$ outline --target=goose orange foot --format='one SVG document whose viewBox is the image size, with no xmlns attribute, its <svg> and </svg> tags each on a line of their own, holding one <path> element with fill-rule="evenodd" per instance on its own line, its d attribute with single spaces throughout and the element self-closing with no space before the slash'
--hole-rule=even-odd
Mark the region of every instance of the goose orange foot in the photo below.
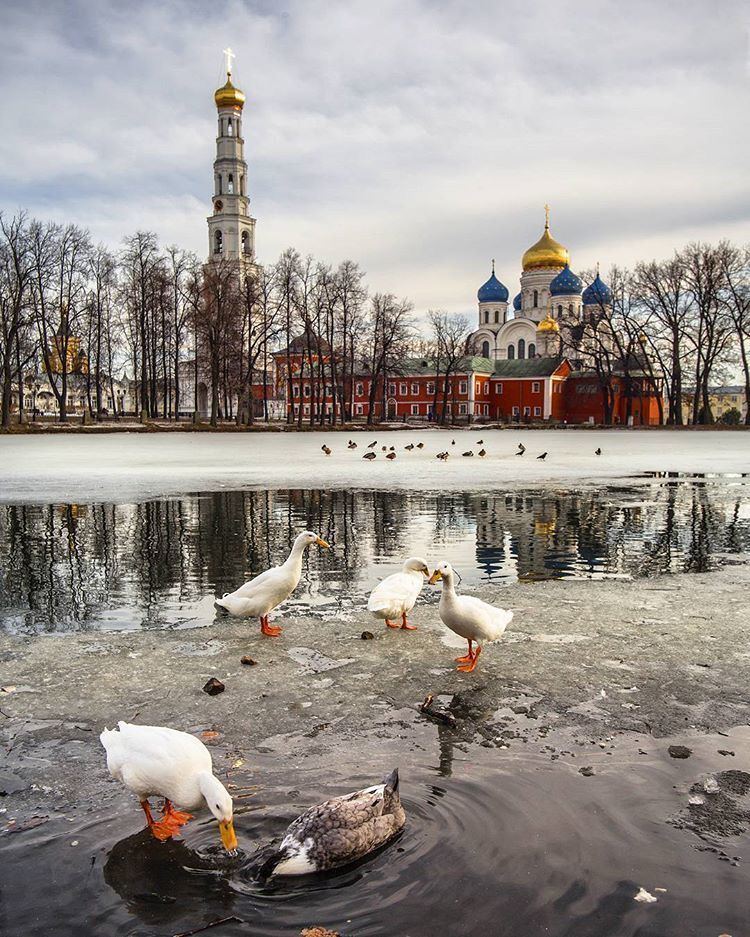
<svg viewBox="0 0 750 937">
<path fill-rule="evenodd" d="M 396 629 L 400 628 L 399 624 L 388 619 L 385 619 L 385 623 L 389 628 Z"/>
<path fill-rule="evenodd" d="M 406 613 L 402 613 L 402 620 L 401 629 L 406 630 L 417 630 L 417 627 L 409 624 L 407 618 Z"/>
<path fill-rule="evenodd" d="M 177 811 L 168 799 L 165 800 L 162 810 L 164 817 L 168 817 L 179 826 L 184 825 L 194 818 L 190 813 Z"/>
<path fill-rule="evenodd" d="M 261 624 L 261 633 L 267 636 L 279 636 L 282 632 L 281 627 L 273 626 L 269 625 L 267 615 L 260 618 Z"/>
<path fill-rule="evenodd" d="M 476 667 L 481 651 L 481 646 L 478 645 L 470 661 L 464 664 L 460 664 L 456 669 L 462 672 L 472 672 Z"/>
<path fill-rule="evenodd" d="M 454 657 L 454 661 L 458 663 L 467 663 L 473 660 L 474 656 L 472 650 L 472 640 L 468 640 L 468 652 L 466 655 L 455 658 Z"/>
</svg>

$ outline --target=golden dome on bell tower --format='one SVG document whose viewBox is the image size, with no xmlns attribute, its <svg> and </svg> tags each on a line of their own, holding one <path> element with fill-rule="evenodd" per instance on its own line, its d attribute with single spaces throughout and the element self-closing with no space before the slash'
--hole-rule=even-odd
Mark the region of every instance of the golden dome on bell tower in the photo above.
<svg viewBox="0 0 750 937">
<path fill-rule="evenodd" d="M 240 109 L 243 107 L 246 99 L 244 93 L 239 89 L 234 86 L 231 80 L 231 60 L 234 56 L 230 47 L 224 51 L 226 58 L 226 67 L 227 81 L 223 86 L 216 90 L 214 95 L 217 108 L 221 108 L 230 107 Z"/>
<path fill-rule="evenodd" d="M 544 232 L 540 239 L 525 252 L 522 259 L 522 265 L 523 271 L 545 268 L 564 269 L 570 262 L 570 256 L 568 250 L 551 236 L 549 228 L 549 206 L 545 205 L 546 218 Z"/>
</svg>

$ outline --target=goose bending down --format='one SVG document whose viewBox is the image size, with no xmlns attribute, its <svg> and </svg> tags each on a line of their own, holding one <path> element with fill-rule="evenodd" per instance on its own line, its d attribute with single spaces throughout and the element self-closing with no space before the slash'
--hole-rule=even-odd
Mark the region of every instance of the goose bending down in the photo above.
<svg viewBox="0 0 750 937">
<path fill-rule="evenodd" d="M 381 784 L 335 798 L 310 808 L 290 824 L 277 851 L 266 863 L 271 875 L 284 876 L 303 875 L 343 866 L 362 858 L 392 839 L 404 827 L 406 817 L 400 801 L 398 769 L 394 770 Z"/>
<path fill-rule="evenodd" d="M 191 814 L 175 810 L 173 804 L 190 809 L 197 809 L 204 801 L 219 823 L 220 836 L 224 847 L 232 853 L 238 846 L 233 824 L 233 804 L 230 795 L 213 773 L 211 756 L 205 745 L 193 735 L 166 727 L 135 725 L 120 721 L 117 730 L 104 729 L 99 738 L 107 753 L 107 765 L 111 775 L 137 796 L 153 835 L 162 842 L 169 839 L 192 818 Z M 161 820 L 153 820 L 148 799 L 153 796 L 164 798 Z"/>
<path fill-rule="evenodd" d="M 468 641 L 468 654 L 455 659 L 458 664 L 457 670 L 470 673 L 476 667 L 483 643 L 495 641 L 501 637 L 513 617 L 514 612 L 493 606 L 475 597 L 456 595 L 454 583 L 454 572 L 450 564 L 444 563 L 436 569 L 430 579 L 431 585 L 442 579 L 442 592 L 439 604 L 439 615 L 444 624 L 451 630 Z"/>
<path fill-rule="evenodd" d="M 368 600 L 368 610 L 376 617 L 385 620 L 385 624 L 391 628 L 401 628 L 407 630 L 416 630 L 416 626 L 408 624 L 407 615 L 413 608 L 424 584 L 425 578 L 429 579 L 430 573 L 425 561 L 419 557 L 411 557 L 404 562 L 401 572 L 388 576 L 374 588 Z M 394 620 L 401 617 L 401 626 Z"/>
<path fill-rule="evenodd" d="M 312 531 L 304 531 L 297 536 L 289 556 L 285 562 L 260 574 L 231 593 L 227 593 L 220 599 L 215 599 L 215 605 L 225 610 L 232 616 L 244 618 L 256 617 L 260 619 L 262 634 L 269 636 L 279 636 L 282 628 L 270 626 L 268 622 L 268 613 L 289 597 L 298 585 L 302 571 L 302 560 L 305 549 L 314 543 L 323 548 L 328 548 L 329 544 Z"/>
</svg>

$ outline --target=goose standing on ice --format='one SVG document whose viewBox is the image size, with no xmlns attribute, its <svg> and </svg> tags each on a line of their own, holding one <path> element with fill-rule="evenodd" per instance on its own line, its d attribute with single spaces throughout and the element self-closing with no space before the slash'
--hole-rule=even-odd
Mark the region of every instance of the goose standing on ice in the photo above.
<svg viewBox="0 0 750 937">
<path fill-rule="evenodd" d="M 406 816 L 400 801 L 398 769 L 394 770 L 381 784 L 335 798 L 310 808 L 290 824 L 278 849 L 265 865 L 271 875 L 282 876 L 304 875 L 327 870 L 346 865 L 364 857 L 389 841 L 404 827 Z"/>
<path fill-rule="evenodd" d="M 401 572 L 388 576 L 374 588 L 368 600 L 368 609 L 375 617 L 385 620 L 385 624 L 390 628 L 401 628 L 405 630 L 416 630 L 416 626 L 408 624 L 408 614 L 413 608 L 425 582 L 430 577 L 430 572 L 425 561 L 419 557 L 411 557 L 404 562 Z M 401 617 L 401 626 L 394 620 Z"/>
<path fill-rule="evenodd" d="M 120 720 L 117 730 L 104 729 L 99 738 L 107 753 L 107 765 L 111 775 L 137 796 L 146 817 L 148 826 L 155 838 L 163 841 L 172 838 L 193 816 L 174 809 L 173 803 L 189 809 L 197 809 L 204 801 L 218 821 L 222 844 L 231 853 L 238 847 L 233 824 L 233 805 L 231 797 L 220 781 L 214 776 L 211 756 L 205 745 L 195 736 L 172 728 L 129 724 Z M 164 797 L 161 820 L 154 820 L 150 810 L 149 797 Z"/>
<path fill-rule="evenodd" d="M 456 595 L 454 583 L 454 572 L 450 564 L 444 563 L 436 569 L 429 581 L 433 584 L 442 579 L 442 592 L 439 604 L 439 615 L 444 624 L 451 630 L 468 641 L 468 654 L 455 659 L 458 664 L 457 670 L 470 673 L 476 667 L 483 643 L 495 641 L 500 638 L 513 617 L 514 612 L 493 606 L 475 597 Z M 477 644 L 474 650 L 472 644 Z"/>
<path fill-rule="evenodd" d="M 225 610 L 232 616 L 243 618 L 260 618 L 261 632 L 268 636 L 279 636 L 282 628 L 269 626 L 268 613 L 288 598 L 296 588 L 301 577 L 303 552 L 312 544 L 329 549 L 329 544 L 314 532 L 304 531 L 297 536 L 289 556 L 285 562 L 262 573 L 244 584 L 235 591 L 215 600 L 215 605 Z"/>
</svg>

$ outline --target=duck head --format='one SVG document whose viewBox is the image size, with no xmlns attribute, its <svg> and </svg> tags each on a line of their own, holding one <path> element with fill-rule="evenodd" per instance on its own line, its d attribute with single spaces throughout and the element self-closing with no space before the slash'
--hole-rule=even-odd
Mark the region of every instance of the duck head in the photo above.
<svg viewBox="0 0 750 937">
<path fill-rule="evenodd" d="M 311 531 L 304 531 L 298 535 L 295 541 L 295 546 L 299 545 L 303 549 L 315 544 L 323 548 L 328 548 L 331 546 L 317 534 Z"/>
<path fill-rule="evenodd" d="M 443 563 L 436 568 L 429 580 L 429 584 L 434 584 L 441 580 L 443 580 L 447 585 L 451 585 L 453 581 L 454 575 L 453 569 L 449 563 Z"/>
<path fill-rule="evenodd" d="M 237 839 L 233 825 L 233 803 L 231 797 L 223 785 L 213 774 L 206 772 L 201 775 L 199 781 L 200 789 L 209 809 L 218 821 L 221 839 L 226 850 L 231 853 L 235 852 L 238 846 Z"/>
<path fill-rule="evenodd" d="M 429 569 L 425 560 L 420 557 L 411 557 L 406 560 L 403 565 L 403 572 L 414 572 L 421 573 L 429 579 L 430 575 Z"/>
</svg>

